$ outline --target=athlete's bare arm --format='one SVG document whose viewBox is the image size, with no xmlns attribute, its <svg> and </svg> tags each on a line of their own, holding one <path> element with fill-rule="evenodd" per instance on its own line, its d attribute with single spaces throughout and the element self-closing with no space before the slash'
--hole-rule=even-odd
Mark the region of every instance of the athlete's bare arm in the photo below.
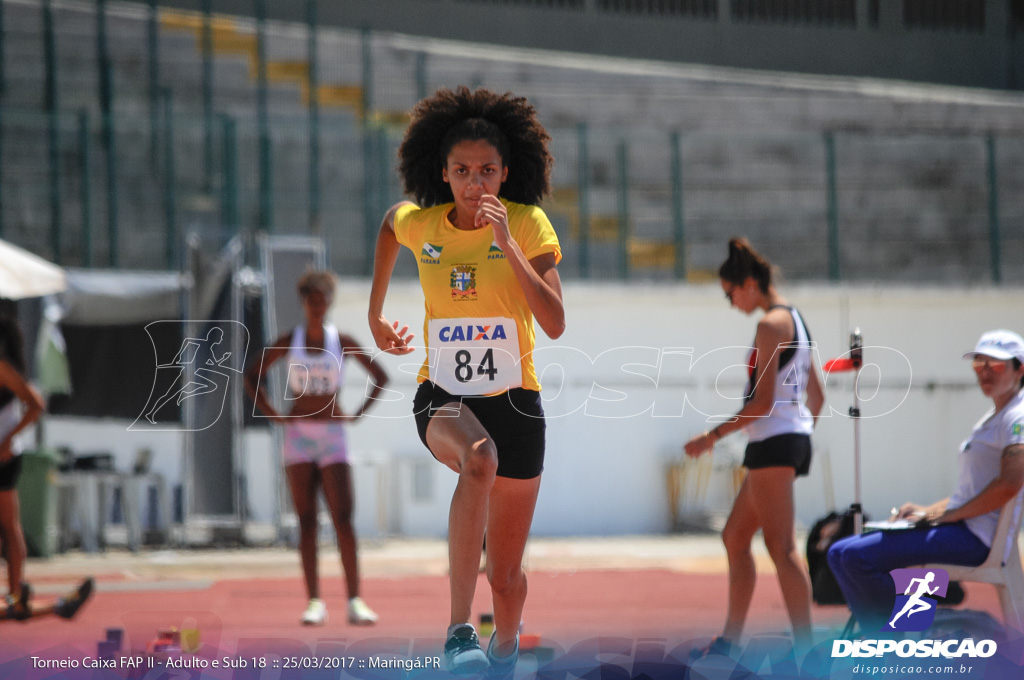
<svg viewBox="0 0 1024 680">
<path fill-rule="evenodd" d="M 404 205 L 415 205 L 408 201 L 403 201 L 394 205 L 386 214 L 382 221 L 376 244 L 374 259 L 374 268 L 368 315 L 370 330 L 378 349 L 393 354 L 408 354 L 415 350 L 410 344 L 415 336 L 408 332 L 408 325 L 399 328 L 399 321 L 389 322 L 383 312 L 384 303 L 396 260 L 401 247 L 394 232 L 394 219 L 396 211 Z"/>
</svg>

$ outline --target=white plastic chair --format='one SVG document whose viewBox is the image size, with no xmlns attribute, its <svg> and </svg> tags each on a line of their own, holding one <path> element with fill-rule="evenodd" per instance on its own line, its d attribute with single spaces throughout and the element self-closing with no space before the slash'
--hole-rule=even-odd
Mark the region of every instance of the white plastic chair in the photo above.
<svg viewBox="0 0 1024 680">
<path fill-rule="evenodd" d="M 1018 637 L 1024 634 L 1024 574 L 1020 557 L 1018 541 L 1022 512 L 1018 511 L 1019 493 L 1005 505 L 1001 511 L 989 554 L 983 563 L 974 567 L 943 564 L 923 564 L 921 568 L 941 568 L 948 572 L 950 580 L 976 582 L 993 584 L 997 589 L 1008 636 Z"/>
</svg>

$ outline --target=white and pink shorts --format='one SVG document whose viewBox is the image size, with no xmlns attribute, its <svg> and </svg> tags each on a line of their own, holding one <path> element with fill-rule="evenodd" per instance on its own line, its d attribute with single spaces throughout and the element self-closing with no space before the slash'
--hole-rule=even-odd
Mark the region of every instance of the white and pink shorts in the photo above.
<svg viewBox="0 0 1024 680">
<path fill-rule="evenodd" d="M 341 422 L 305 418 L 297 419 L 285 426 L 283 457 L 285 466 L 303 463 L 315 463 L 321 468 L 334 464 L 348 463 L 348 453 L 345 427 Z"/>
</svg>

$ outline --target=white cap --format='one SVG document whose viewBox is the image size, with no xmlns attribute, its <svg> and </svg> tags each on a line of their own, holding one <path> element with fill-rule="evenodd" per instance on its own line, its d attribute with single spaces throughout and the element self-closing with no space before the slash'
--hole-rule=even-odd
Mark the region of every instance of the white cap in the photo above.
<svg viewBox="0 0 1024 680">
<path fill-rule="evenodd" d="M 968 352 L 963 355 L 964 358 L 972 358 L 977 355 L 982 355 L 1005 361 L 1015 358 L 1024 363 L 1024 339 L 1017 333 L 1007 330 L 994 330 L 983 333 L 973 351 Z"/>
</svg>

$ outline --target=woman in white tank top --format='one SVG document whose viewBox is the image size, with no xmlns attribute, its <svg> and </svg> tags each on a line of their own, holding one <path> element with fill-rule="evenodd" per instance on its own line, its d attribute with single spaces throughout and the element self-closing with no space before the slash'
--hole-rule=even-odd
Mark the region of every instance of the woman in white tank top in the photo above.
<svg viewBox="0 0 1024 680">
<path fill-rule="evenodd" d="M 744 462 L 749 471 L 737 496 L 722 535 L 729 561 L 729 593 L 728 612 L 723 634 L 706 651 L 728 652 L 731 642 L 739 640 L 754 591 L 756 572 L 750 544 L 759 528 L 773 562 L 794 633 L 795 647 L 805 651 L 811 647 L 810 620 L 811 586 L 808 570 L 797 548 L 794 532 L 793 482 L 797 476 L 806 475 L 810 462 L 810 434 L 825 398 L 812 361 L 809 335 L 798 312 L 790 307 L 772 284 L 772 267 L 745 239 L 735 238 L 729 242 L 729 257 L 719 270 L 721 285 L 732 306 L 749 315 L 759 309 L 765 313 L 758 324 L 750 360 L 750 381 L 743 408 L 731 419 L 686 442 L 685 454 L 695 457 L 713 449 L 718 439 L 745 428 L 750 438 Z"/>
<path fill-rule="evenodd" d="M 9 592 L 18 619 L 29 616 L 27 584 L 22 582 L 27 549 L 21 527 L 16 484 L 20 467 L 15 437 L 23 429 L 38 419 L 44 408 L 41 396 L 27 383 L 22 374 L 24 368 L 20 332 L 12 319 L 5 317 L 0 321 L 0 542 L 3 546 L 7 565 Z"/>
<path fill-rule="evenodd" d="M 284 466 L 300 530 L 299 548 L 308 600 L 307 607 L 301 618 L 303 625 L 321 625 L 327 622 L 327 608 L 321 599 L 318 576 L 317 539 L 318 489 L 322 488 L 334 525 L 348 593 L 347 621 L 357 625 L 374 624 L 378 617 L 361 598 L 356 539 L 351 518 L 354 504 L 345 427 L 347 423 L 356 423 L 372 404 L 388 380 L 387 375 L 353 339 L 325 321 L 335 288 L 334 277 L 328 272 L 308 272 L 299 281 L 298 287 L 306 322 L 275 341 L 246 371 L 246 389 L 262 413 L 284 427 Z M 359 410 L 352 414 L 343 413 L 339 397 L 346 358 L 354 358 L 371 377 L 373 386 Z M 285 415 L 277 411 L 262 389 L 261 380 L 273 364 L 281 359 L 287 359 L 290 412 Z"/>
<path fill-rule="evenodd" d="M 63 618 L 72 618 L 91 595 L 93 588 L 93 578 L 86 578 L 74 591 L 42 607 L 31 605 L 31 588 L 23 579 L 27 549 L 21 526 L 17 485 L 21 467 L 20 451 L 15 440 L 16 435 L 37 420 L 44 410 L 43 398 L 24 378 L 25 363 L 21 333 L 13 319 L 6 316 L 0 316 L 0 543 L 7 566 L 9 592 L 6 611 L 0 613 L 2 617 L 24 620 L 34 616 L 54 614 Z"/>
</svg>

